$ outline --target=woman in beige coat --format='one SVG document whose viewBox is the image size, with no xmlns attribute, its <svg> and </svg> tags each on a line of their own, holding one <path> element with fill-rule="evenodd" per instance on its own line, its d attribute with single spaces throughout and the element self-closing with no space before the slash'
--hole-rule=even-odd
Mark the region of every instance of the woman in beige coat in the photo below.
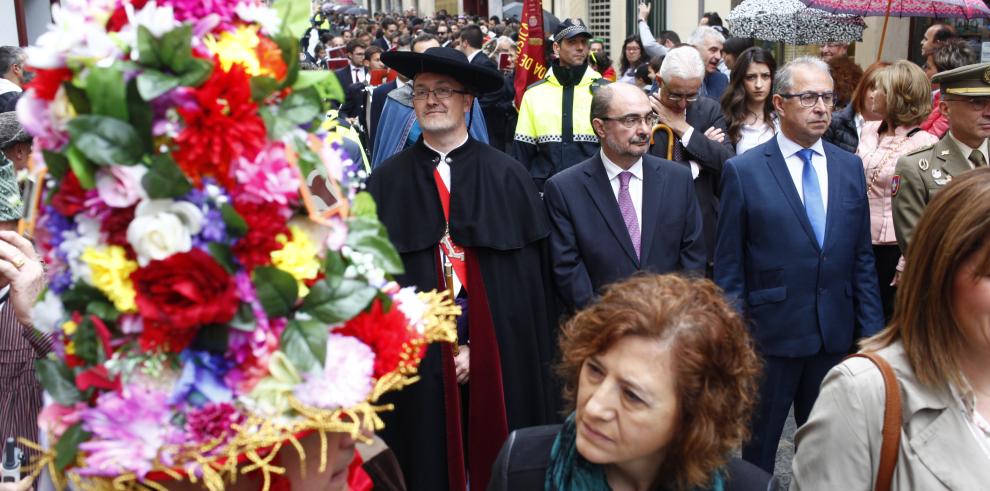
<svg viewBox="0 0 990 491">
<path fill-rule="evenodd" d="M 894 316 L 888 328 L 862 343 L 863 351 L 879 353 L 892 366 L 900 384 L 903 417 L 900 446 L 891 489 L 918 490 L 964 490 L 987 489 L 990 484 L 990 292 L 990 188 L 990 169 L 980 169 L 963 175 L 941 191 L 925 210 L 908 253 L 908 264 L 896 300 Z M 878 474 L 884 406 L 884 384 L 879 370 L 868 360 L 853 357 L 832 369 L 824 380 L 819 397 L 807 423 L 797 433 L 792 490 L 871 490 Z"/>
</svg>

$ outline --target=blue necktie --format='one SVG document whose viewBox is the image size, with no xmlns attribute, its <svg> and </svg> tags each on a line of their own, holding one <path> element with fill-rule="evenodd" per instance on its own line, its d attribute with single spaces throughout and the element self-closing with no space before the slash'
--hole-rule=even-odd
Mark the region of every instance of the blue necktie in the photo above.
<svg viewBox="0 0 990 491">
<path fill-rule="evenodd" d="M 813 150 L 805 148 L 797 152 L 804 163 L 802 175 L 802 181 L 805 209 L 819 246 L 823 246 L 826 222 L 826 213 L 817 173 L 812 164 L 812 160 Z"/>
</svg>

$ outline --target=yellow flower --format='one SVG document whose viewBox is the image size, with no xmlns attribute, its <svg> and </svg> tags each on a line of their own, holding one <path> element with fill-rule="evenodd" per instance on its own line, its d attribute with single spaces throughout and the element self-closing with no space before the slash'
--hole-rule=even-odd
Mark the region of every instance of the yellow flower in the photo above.
<svg viewBox="0 0 990 491">
<path fill-rule="evenodd" d="M 292 236 L 291 242 L 283 233 L 276 238 L 283 245 L 281 249 L 273 251 L 270 256 L 274 266 L 290 274 L 297 280 L 299 287 L 299 296 L 305 296 L 309 291 L 303 281 L 314 279 L 319 273 L 320 264 L 317 255 L 317 246 L 305 231 L 297 225 L 290 225 L 289 229 Z"/>
<path fill-rule="evenodd" d="M 69 355 L 75 355 L 75 352 L 74 341 L 71 341 L 65 345 L 65 353 Z"/>
<path fill-rule="evenodd" d="M 204 41 L 210 51 L 218 56 L 224 70 L 228 72 L 233 64 L 238 63 L 244 67 L 246 73 L 251 76 L 264 75 L 274 75 L 267 69 L 262 67 L 257 54 L 259 40 L 256 26 L 243 26 L 233 31 L 225 31 L 218 38 L 211 35 L 207 36 Z"/>
<path fill-rule="evenodd" d="M 92 285 L 107 295 L 119 312 L 136 312 L 135 296 L 136 294 L 130 277 L 131 273 L 138 269 L 138 264 L 134 261 L 127 259 L 125 249 L 120 246 L 109 246 L 100 248 L 87 247 L 80 258 L 86 262 L 92 272 L 91 279 Z"/>
<path fill-rule="evenodd" d="M 72 336 L 76 332 L 78 325 L 75 321 L 69 321 L 63 322 L 62 329 L 64 334 L 68 336 Z"/>
</svg>

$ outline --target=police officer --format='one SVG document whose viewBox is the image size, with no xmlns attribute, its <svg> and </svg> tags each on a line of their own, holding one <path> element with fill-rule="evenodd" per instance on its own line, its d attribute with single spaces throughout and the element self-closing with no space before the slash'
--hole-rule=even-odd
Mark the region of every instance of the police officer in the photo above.
<svg viewBox="0 0 990 491">
<path fill-rule="evenodd" d="M 986 167 L 990 153 L 987 139 L 990 135 L 990 63 L 980 63 L 961 67 L 936 74 L 931 81 L 941 85 L 940 111 L 948 118 L 950 129 L 941 140 L 932 145 L 920 148 L 902 157 L 898 161 L 892 183 L 893 215 L 896 237 L 902 253 L 906 252 L 915 227 L 926 205 L 939 190 L 960 174 L 979 167 Z"/>
</svg>

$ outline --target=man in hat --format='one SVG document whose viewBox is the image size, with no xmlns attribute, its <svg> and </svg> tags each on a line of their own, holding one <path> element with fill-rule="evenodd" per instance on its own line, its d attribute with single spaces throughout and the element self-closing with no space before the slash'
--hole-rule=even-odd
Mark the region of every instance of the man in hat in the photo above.
<svg viewBox="0 0 990 491">
<path fill-rule="evenodd" d="M 412 86 L 406 81 L 398 80 L 397 88 L 386 94 L 379 118 L 375 124 L 375 133 L 373 137 L 372 158 L 372 169 L 376 168 L 387 159 L 416 142 L 422 131 L 413 108 L 412 97 Z M 468 118 L 471 137 L 488 144 L 488 133 L 479 101 L 475 100 L 470 116 Z M 421 53 L 432 47 L 441 46 L 434 36 L 423 34 L 414 39 L 411 46 L 412 52 Z"/>
<path fill-rule="evenodd" d="M 495 70 L 470 64 L 464 54 L 451 48 L 432 47 L 423 53 L 390 52 L 383 55 L 384 63 L 411 79 L 411 99 L 422 134 L 414 144 L 380 164 L 366 184 L 377 203 L 378 215 L 403 259 L 405 273 L 397 278 L 400 284 L 427 290 L 452 288 L 464 309 L 459 330 L 459 345 L 430 346 L 420 368 L 420 382 L 388 398 L 396 404 L 396 412 L 385 414 L 386 424 L 382 437 L 396 453 L 410 490 L 464 490 L 468 479 L 473 487 L 484 488 L 490 468 L 509 431 L 522 427 L 544 424 L 557 417 L 557 391 L 548 373 L 554 336 L 546 240 L 549 235 L 549 222 L 538 192 L 521 163 L 468 135 L 467 119 L 476 94 L 500 88 L 503 80 Z M 463 395 L 466 423 L 462 426 L 458 397 Z M 448 263 L 453 274 L 449 283 L 441 272 Z M 464 447 L 470 448 L 465 476 Z M 457 385 L 467 383 L 464 391 Z"/>
<path fill-rule="evenodd" d="M 547 78 L 528 86 L 520 103 L 512 155 L 525 165 L 541 191 L 546 180 L 556 173 L 591 157 L 599 151 L 598 139 L 591 124 L 590 113 L 593 90 L 607 82 L 598 72 L 588 65 L 589 43 L 592 35 L 580 19 L 567 19 L 558 26 L 553 38 L 553 51 L 557 58 L 551 65 Z"/>
<path fill-rule="evenodd" d="M 8 112 L 0 113 L 0 150 L 13 164 L 15 172 L 19 172 L 27 168 L 31 152 L 32 139 L 31 135 L 26 132 L 17 120 L 16 112 L 10 111 Z"/>
<path fill-rule="evenodd" d="M 990 63 L 981 63 L 961 67 L 936 74 L 932 79 L 932 83 L 939 83 L 941 87 L 940 111 L 948 119 L 949 130 L 936 144 L 920 148 L 898 159 L 891 185 L 893 213 L 895 232 L 902 254 L 906 252 L 915 227 L 925 207 L 935 193 L 960 174 L 979 167 L 986 167 L 990 153 L 987 139 L 990 135 Z"/>
</svg>

